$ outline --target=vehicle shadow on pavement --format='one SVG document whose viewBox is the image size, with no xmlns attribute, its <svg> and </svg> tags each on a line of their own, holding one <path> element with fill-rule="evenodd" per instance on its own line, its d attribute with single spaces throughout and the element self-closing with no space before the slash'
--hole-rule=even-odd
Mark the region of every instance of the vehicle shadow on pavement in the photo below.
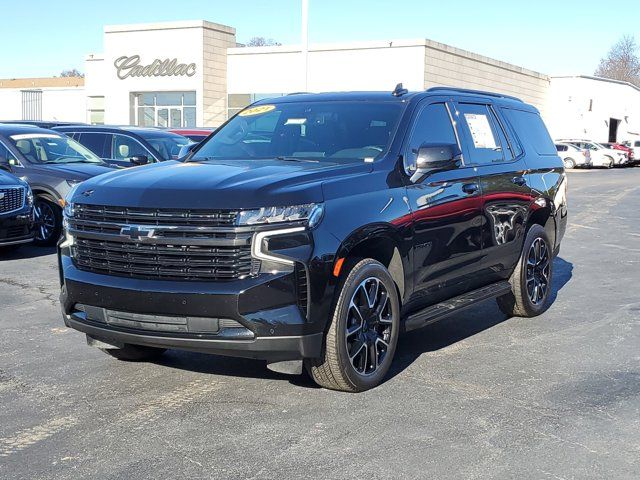
<svg viewBox="0 0 640 480">
<path fill-rule="evenodd" d="M 453 315 L 433 324 L 400 337 L 394 361 L 389 372 L 387 379 L 394 377 L 408 367 L 419 357 L 425 353 L 438 351 L 453 345 L 505 321 L 511 318 L 499 310 L 496 301 L 492 299 L 483 302 L 474 307 Z M 551 301 L 555 302 L 559 292 L 570 280 L 573 275 L 573 264 L 557 256 L 554 262 L 554 277 L 552 281 Z"/>
<path fill-rule="evenodd" d="M 388 374 L 387 380 L 401 373 L 424 353 L 437 351 L 448 347 L 505 321 L 509 318 L 498 309 L 495 300 L 488 300 L 475 307 L 451 316 L 433 324 L 400 337 L 394 361 Z M 280 380 L 287 380 L 293 385 L 309 388 L 320 388 L 306 375 L 286 375 L 267 370 L 265 361 L 220 356 L 172 350 L 155 362 L 159 365 L 172 368 L 207 374 L 238 377 Z M 573 264 L 557 256 L 554 262 L 554 276 L 551 295 L 554 302 L 559 292 L 570 280 L 573 274 Z"/>
<path fill-rule="evenodd" d="M 0 262 L 7 260 L 18 260 L 41 257 L 51 255 L 56 253 L 56 246 L 46 247 L 41 247 L 32 245 L 28 245 L 18 248 L 4 251 L 0 248 Z"/>
</svg>

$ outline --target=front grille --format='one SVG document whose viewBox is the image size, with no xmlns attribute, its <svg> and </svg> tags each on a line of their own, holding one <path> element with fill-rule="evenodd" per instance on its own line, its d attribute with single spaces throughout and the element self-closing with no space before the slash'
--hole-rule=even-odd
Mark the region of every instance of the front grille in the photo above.
<svg viewBox="0 0 640 480">
<path fill-rule="evenodd" d="M 0 214 L 8 213 L 19 210 L 24 207 L 25 197 L 25 188 L 21 186 L 17 186 L 15 187 L 0 187 Z"/>
<path fill-rule="evenodd" d="M 238 212 L 227 210 L 185 210 L 127 207 L 98 206 L 83 204 L 75 204 L 74 220 L 82 220 L 118 224 L 130 224 L 151 226 L 174 225 L 178 226 L 215 227 L 235 225 Z"/>
<path fill-rule="evenodd" d="M 75 239 L 73 255 L 76 266 L 80 269 L 102 274 L 147 279 L 198 281 L 232 280 L 252 275 L 251 232 L 239 233 L 233 226 L 238 212 L 153 209 L 83 205 L 76 204 L 74 215 L 69 221 L 69 228 Z M 130 235 L 130 231 L 141 232 L 140 228 L 127 228 L 131 226 L 144 227 L 142 236 Z"/>
<path fill-rule="evenodd" d="M 74 258 L 77 266 L 82 269 L 105 274 L 138 278 L 193 280 L 232 280 L 251 274 L 251 258 L 250 245 L 239 247 L 212 247 L 192 245 L 146 244 L 95 240 L 78 237 L 76 241 Z"/>
</svg>

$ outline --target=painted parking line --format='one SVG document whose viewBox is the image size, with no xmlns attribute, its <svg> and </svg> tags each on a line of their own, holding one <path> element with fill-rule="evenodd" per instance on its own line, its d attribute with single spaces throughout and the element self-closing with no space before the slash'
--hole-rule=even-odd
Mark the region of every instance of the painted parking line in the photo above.
<svg viewBox="0 0 640 480">
<path fill-rule="evenodd" d="M 59 417 L 42 424 L 22 430 L 9 437 L 0 438 L 0 457 L 6 457 L 12 454 L 27 448 L 51 437 L 62 431 L 69 429 L 77 423 L 77 419 L 73 417 Z"/>
</svg>

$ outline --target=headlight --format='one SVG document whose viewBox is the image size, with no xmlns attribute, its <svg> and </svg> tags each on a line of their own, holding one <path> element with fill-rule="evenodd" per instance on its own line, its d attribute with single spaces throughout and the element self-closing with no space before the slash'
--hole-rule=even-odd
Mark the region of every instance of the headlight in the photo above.
<svg viewBox="0 0 640 480">
<path fill-rule="evenodd" d="M 310 228 L 317 226 L 321 221 L 324 209 L 322 204 L 308 204 L 302 205 L 283 207 L 264 207 L 259 209 L 242 211 L 238 214 L 237 225 L 249 225 L 270 224 L 287 222 L 306 221 Z"/>
<path fill-rule="evenodd" d="M 72 181 L 67 181 L 71 188 L 65 197 L 60 203 L 62 204 L 63 208 L 63 212 L 65 217 L 74 217 L 74 205 L 72 200 L 81 182 L 77 182 L 73 183 Z"/>
</svg>

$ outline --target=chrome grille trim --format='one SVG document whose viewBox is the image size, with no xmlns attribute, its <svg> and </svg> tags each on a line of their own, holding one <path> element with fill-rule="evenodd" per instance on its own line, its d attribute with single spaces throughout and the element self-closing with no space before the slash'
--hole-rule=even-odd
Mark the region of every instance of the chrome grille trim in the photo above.
<svg viewBox="0 0 640 480">
<path fill-rule="evenodd" d="M 0 193 L 3 198 L 0 201 L 0 214 L 9 214 L 20 210 L 25 207 L 26 199 L 26 187 L 19 185 L 2 185 L 0 188 Z"/>
</svg>

